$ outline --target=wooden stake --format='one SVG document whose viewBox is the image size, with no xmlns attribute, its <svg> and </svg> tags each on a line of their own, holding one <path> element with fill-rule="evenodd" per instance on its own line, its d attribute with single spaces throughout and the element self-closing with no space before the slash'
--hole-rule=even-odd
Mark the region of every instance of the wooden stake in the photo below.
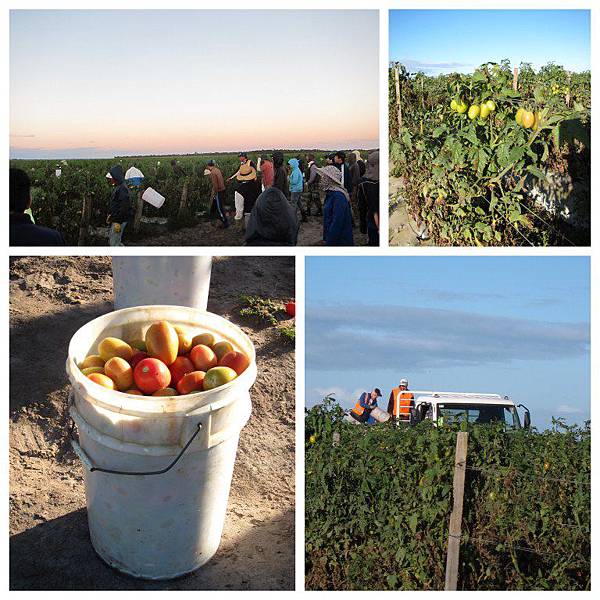
<svg viewBox="0 0 600 600">
<path fill-rule="evenodd" d="M 178 217 L 182 217 L 180 216 L 185 212 L 187 203 L 188 185 L 188 181 L 187 177 L 184 181 L 182 192 L 179 209 L 178 212 Z"/>
<path fill-rule="evenodd" d="M 513 90 L 516 91 L 517 91 L 518 87 L 518 75 L 519 71 L 518 67 L 514 67 L 513 78 Z"/>
<path fill-rule="evenodd" d="M 457 590 L 461 532 L 463 508 L 464 490 L 468 441 L 468 432 L 458 432 L 456 445 L 453 490 L 453 496 L 454 502 L 449 524 L 449 532 L 445 584 L 445 591 L 453 591 Z"/>
<path fill-rule="evenodd" d="M 565 97 L 566 105 L 566 106 L 570 108 L 571 98 L 570 94 L 571 80 L 571 74 L 570 71 L 567 75 L 567 92 Z"/>
<path fill-rule="evenodd" d="M 138 233 L 140 228 L 141 220 L 143 212 L 143 205 L 144 201 L 142 198 L 142 193 L 140 188 L 138 188 L 137 195 L 137 200 L 136 211 L 134 216 L 133 229 L 134 233 Z"/>
<path fill-rule="evenodd" d="M 92 202 L 90 197 L 84 196 L 83 201 L 82 212 L 78 240 L 78 245 L 81 246 L 85 245 L 88 237 L 89 227 L 89 223 L 91 216 L 91 206 Z"/>
<path fill-rule="evenodd" d="M 399 71 L 398 67 L 394 67 L 395 81 L 396 94 L 397 116 L 397 121 L 398 123 L 399 133 L 402 129 L 402 118 L 401 99 L 400 90 Z"/>
</svg>

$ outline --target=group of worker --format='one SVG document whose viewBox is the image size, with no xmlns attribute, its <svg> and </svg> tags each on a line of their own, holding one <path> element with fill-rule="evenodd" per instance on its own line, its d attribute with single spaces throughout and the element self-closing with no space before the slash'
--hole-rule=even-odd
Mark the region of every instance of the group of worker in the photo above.
<svg viewBox="0 0 600 600">
<path fill-rule="evenodd" d="M 391 390 L 388 402 L 387 411 L 395 424 L 410 423 L 411 411 L 414 407 L 414 395 L 408 390 L 408 380 L 404 378 L 400 380 L 399 385 Z M 377 421 L 371 414 L 374 409 L 378 408 L 378 398 L 383 396 L 379 388 L 375 388 L 370 392 L 363 392 L 349 413 L 350 417 L 359 422 L 370 425 L 377 423 Z"/>
</svg>

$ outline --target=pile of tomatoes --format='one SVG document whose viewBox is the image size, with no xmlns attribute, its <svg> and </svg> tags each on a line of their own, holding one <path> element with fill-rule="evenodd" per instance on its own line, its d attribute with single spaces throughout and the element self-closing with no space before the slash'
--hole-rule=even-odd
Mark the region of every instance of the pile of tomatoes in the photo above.
<svg viewBox="0 0 600 600">
<path fill-rule="evenodd" d="M 118 392 L 144 396 L 176 396 L 214 389 L 231 381 L 244 372 L 249 365 L 249 358 L 243 353 L 235 350 L 229 341 L 217 341 L 212 333 L 203 333 L 193 336 L 185 328 L 173 325 L 167 321 L 153 323 L 148 329 L 144 339 L 126 341 L 113 337 L 104 338 L 98 345 L 98 354 L 88 355 L 80 366 L 84 375 L 97 384 Z"/>
</svg>

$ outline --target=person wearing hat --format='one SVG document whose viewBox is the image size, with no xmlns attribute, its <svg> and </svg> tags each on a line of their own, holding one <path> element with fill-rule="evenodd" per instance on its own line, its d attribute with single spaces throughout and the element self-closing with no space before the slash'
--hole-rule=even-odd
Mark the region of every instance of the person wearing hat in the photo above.
<svg viewBox="0 0 600 600">
<path fill-rule="evenodd" d="M 350 416 L 361 423 L 365 423 L 370 425 L 376 423 L 376 420 L 370 416 L 371 411 L 377 406 L 377 398 L 382 396 L 381 392 L 379 388 L 375 388 L 370 392 L 363 392 L 357 401 L 355 407 L 349 412 Z"/>
<path fill-rule="evenodd" d="M 387 412 L 391 414 L 395 423 L 403 422 L 407 423 L 410 422 L 411 408 L 414 408 L 414 395 L 410 392 L 408 392 L 408 380 L 404 378 L 400 380 L 398 387 L 393 388 L 390 394 L 388 403 Z"/>
<path fill-rule="evenodd" d="M 289 177 L 289 187 L 292 205 L 300 210 L 302 222 L 306 222 L 307 220 L 301 197 L 304 186 L 304 178 L 300 169 L 299 160 L 295 158 L 291 158 L 288 162 L 291 169 Z"/>
<path fill-rule="evenodd" d="M 209 160 L 206 166 L 205 174 L 207 170 L 211 183 L 211 193 L 210 214 L 212 215 L 216 214 L 220 220 L 223 228 L 227 228 L 229 224 L 227 217 L 224 211 L 223 205 L 225 198 L 225 185 L 222 173 L 213 160 Z"/>
<path fill-rule="evenodd" d="M 353 189 L 352 186 L 352 177 L 351 177 L 348 165 L 346 163 L 346 153 L 343 151 L 337 151 L 333 156 L 333 163 L 340 171 L 342 175 L 341 182 L 346 189 L 350 198 Z"/>
<path fill-rule="evenodd" d="M 106 223 L 110 225 L 109 236 L 109 246 L 123 246 L 122 239 L 123 232 L 133 213 L 129 190 L 125 181 L 125 174 L 122 165 L 116 165 L 109 170 L 110 178 L 110 182 L 115 188 L 111 196 L 109 211 Z"/>
<path fill-rule="evenodd" d="M 256 166 L 252 160 L 249 160 L 248 156 L 246 152 L 240 152 L 238 156 L 240 163 L 240 167 L 245 164 L 249 164 L 252 167 L 256 169 Z M 239 173 L 239 168 L 232 176 L 228 178 L 228 182 L 236 178 Z"/>
<path fill-rule="evenodd" d="M 368 154 L 368 160 L 367 169 L 363 178 L 361 178 L 357 191 L 357 202 L 359 217 L 360 232 L 368 234 L 368 246 L 379 246 L 379 151 L 374 151 Z"/>
<path fill-rule="evenodd" d="M 359 150 L 355 150 L 351 152 L 356 156 L 356 163 L 358 163 L 360 176 L 361 178 L 365 176 L 366 169 L 366 165 L 364 160 L 362 158 Z"/>
<path fill-rule="evenodd" d="M 326 246 L 353 246 L 352 217 L 351 213 L 350 200 L 348 193 L 341 183 L 341 171 L 333 165 L 316 169 L 320 177 L 319 184 L 325 195 L 323 211 L 323 241 Z"/>
<path fill-rule="evenodd" d="M 236 191 L 243 199 L 244 231 L 246 228 L 253 208 L 257 199 L 261 192 L 257 177 L 257 171 L 248 163 L 241 165 L 236 178 L 240 185 Z"/>
</svg>

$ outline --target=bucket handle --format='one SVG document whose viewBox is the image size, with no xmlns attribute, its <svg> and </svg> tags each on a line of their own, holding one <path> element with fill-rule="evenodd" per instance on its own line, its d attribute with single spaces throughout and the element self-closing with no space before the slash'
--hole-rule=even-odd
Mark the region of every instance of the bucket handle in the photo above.
<svg viewBox="0 0 600 600">
<path fill-rule="evenodd" d="M 70 416 L 70 424 L 68 434 L 72 448 L 83 463 L 90 472 L 96 471 L 111 474 L 136 476 L 157 475 L 164 474 L 174 467 L 192 443 L 202 428 L 202 423 L 198 422 L 197 427 L 188 441 L 173 461 L 166 467 L 160 470 L 140 472 L 130 472 L 111 469 L 95 466 L 88 455 L 81 447 L 79 443 L 74 436 L 74 431 L 76 424 L 73 418 Z M 73 403 L 73 393 L 71 389 L 69 396 L 69 408 Z"/>
</svg>

